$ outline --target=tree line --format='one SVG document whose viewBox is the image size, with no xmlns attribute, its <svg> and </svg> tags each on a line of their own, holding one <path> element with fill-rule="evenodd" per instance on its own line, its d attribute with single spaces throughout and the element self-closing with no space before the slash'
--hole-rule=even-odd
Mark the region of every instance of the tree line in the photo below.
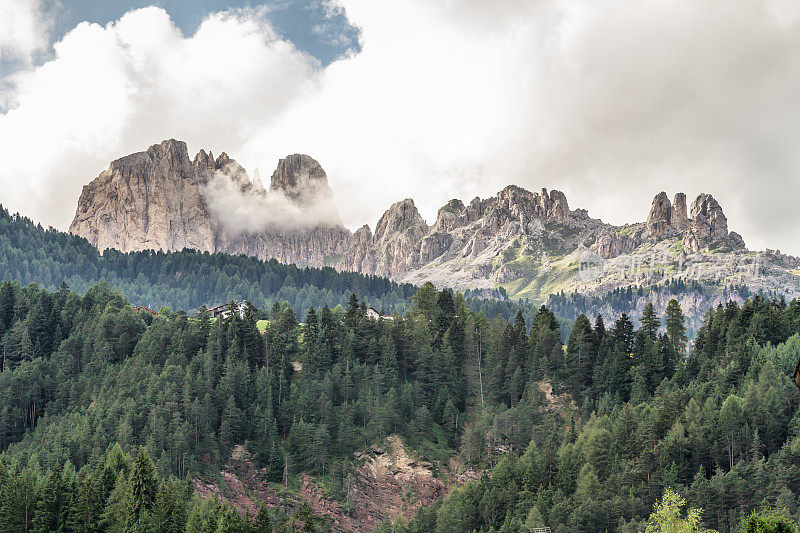
<svg viewBox="0 0 800 533">
<path fill-rule="evenodd" d="M 390 320 L 370 320 L 365 301 L 351 293 L 345 306 L 309 308 L 302 322 L 287 303 L 211 321 L 207 313 L 174 312 L 164 316 L 137 315 L 120 293 L 103 282 L 79 295 L 63 283 L 57 291 L 7 282 L 0 284 L 0 446 L 4 451 L 0 480 L 11 496 L 0 503 L 0 518 L 14 530 L 33 530 L 32 511 L 53 491 L 40 489 L 50 482 L 78 488 L 87 479 L 96 484 L 119 452 L 151 474 L 146 516 L 160 508 L 159 490 L 173 494 L 163 505 L 176 511 L 183 528 L 195 509 L 220 503 L 194 503 L 185 479 L 215 477 L 238 444 L 249 450 L 268 481 L 292 488 L 302 474 L 313 475 L 346 509 L 356 452 L 395 433 L 426 458 L 442 464 L 457 455 L 464 464 L 487 473 L 396 528 L 401 531 L 521 531 L 541 523 L 557 531 L 639 531 L 666 490 L 673 490 L 693 507 L 702 508 L 706 526 L 731 532 L 749 512 L 768 505 L 798 517 L 798 392 L 789 378 L 800 350 L 800 303 L 758 298 L 710 310 L 690 349 L 687 344 L 685 317 L 675 301 L 661 318 L 650 305 L 636 322 L 624 314 L 611 325 L 579 314 L 564 343 L 560 320 L 542 305 L 529 321 L 521 308 L 510 321 L 472 310 L 462 295 L 426 284 L 413 295 L 407 312 Z M 136 500 L 140 482 L 118 472 L 104 497 L 90 505 L 96 530 L 110 530 L 119 520 L 103 521 Z M 25 478 L 30 481 L 23 493 L 15 486 Z M 57 511 L 66 521 L 72 511 Z M 267 317 L 260 331 L 257 316 Z"/>
</svg>

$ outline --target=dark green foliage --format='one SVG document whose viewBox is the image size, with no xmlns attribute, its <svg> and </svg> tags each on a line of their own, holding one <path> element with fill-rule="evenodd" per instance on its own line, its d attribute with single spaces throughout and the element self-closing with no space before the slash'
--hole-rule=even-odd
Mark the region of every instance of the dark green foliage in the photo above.
<svg viewBox="0 0 800 533">
<path fill-rule="evenodd" d="M 739 528 L 739 533 L 795 533 L 799 530 L 796 524 L 785 512 L 771 511 L 760 511 L 752 514 L 743 520 Z"/>
<path fill-rule="evenodd" d="M 123 293 L 128 300 L 137 305 L 147 305 L 156 311 L 165 305 L 173 309 L 197 310 L 203 305 L 212 306 L 232 300 L 249 300 L 259 307 L 267 307 L 274 302 L 288 301 L 298 314 L 313 305 L 345 306 L 350 293 L 360 294 L 374 306 L 388 312 L 405 310 L 417 288 L 409 284 L 397 284 L 385 278 L 336 271 L 332 268 L 304 268 L 247 257 L 187 250 L 169 253 L 150 251 L 123 253 L 109 249 L 101 254 L 84 239 L 52 229 L 45 229 L 24 217 L 12 215 L 0 205 L 0 281 L 33 282 L 54 290 L 63 282 L 81 293 L 102 279 Z M 14 325 L 11 318 L 15 304 L 12 294 L 0 293 L 0 330 L 5 331 Z M 34 345 L 34 356 L 39 355 Z M 49 347 L 40 348 L 46 353 Z"/>
<path fill-rule="evenodd" d="M 492 473 L 454 490 L 442 502 L 421 511 L 407 524 L 384 524 L 398 531 L 522 531 L 545 524 L 555 531 L 638 531 L 667 487 L 676 490 L 690 507 L 704 508 L 706 526 L 732 532 L 742 518 L 766 504 L 798 517 L 800 445 L 800 395 L 789 377 L 800 352 L 800 303 L 758 298 L 709 311 L 688 355 L 680 310 L 671 304 L 665 321 L 650 314 L 638 331 L 624 313 L 608 330 L 602 320 L 579 315 L 564 347 L 560 323 L 548 308 L 518 310 L 509 320 L 474 312 L 460 294 L 424 286 L 413 300 L 413 310 L 392 320 L 370 320 L 365 303 L 353 294 L 346 307 L 309 309 L 302 324 L 288 303 L 217 320 L 179 310 L 155 318 L 135 314 L 121 295 L 102 282 L 79 295 L 63 287 L 54 292 L 7 282 L 0 285 L 3 360 L 0 387 L 0 530 L 26 531 L 74 530 L 248 531 L 282 527 L 285 518 L 266 511 L 248 519 L 219 501 L 194 498 L 187 477 L 214 477 L 241 445 L 250 453 L 268 481 L 289 485 L 302 474 L 316 475 L 331 496 L 347 501 L 355 453 L 396 433 L 424 457 L 445 463 L 459 451 L 462 462 Z M 294 519 L 312 529 L 331 525 L 300 507 Z M 266 319 L 263 333 L 257 328 L 256 316 Z"/>
<path fill-rule="evenodd" d="M 499 353 L 514 359 L 515 325 L 496 323 L 484 369 L 492 402 L 502 402 L 472 421 L 462 437 L 462 460 L 493 467 L 490 475 L 450 492 L 434 514 L 421 511 L 415 520 L 426 521 L 426 531 L 525 531 L 547 525 L 554 531 L 642 531 L 654 504 L 668 488 L 674 488 L 691 508 L 702 508 L 704 524 L 718 531 L 795 531 L 798 512 L 800 442 L 798 405 L 800 396 L 790 377 L 800 350 L 800 304 L 756 297 L 740 306 L 733 303 L 709 312 L 688 356 L 683 353 L 686 340 L 682 314 L 676 304 L 669 304 L 664 334 L 659 330 L 659 318 L 649 309 L 638 331 L 624 314 L 608 332 L 599 318 L 593 327 L 586 316 L 577 316 L 562 360 L 554 353 L 535 379 L 545 378 L 557 393 L 569 392 L 579 409 L 553 416 L 546 414 L 548 403 L 529 381 L 525 393 L 514 402 L 515 385 Z M 784 510 L 780 513 L 762 512 L 742 519 L 765 504 Z M 534 339 L 529 350 L 541 353 Z"/>
<path fill-rule="evenodd" d="M 5 370 L 0 373 L 0 444 L 10 458 L 48 473 L 45 494 L 32 489 L 31 498 L 13 501 L 31 515 L 35 507 L 41 507 L 39 528 L 59 528 L 68 519 L 75 529 L 100 524 L 106 529 L 148 529 L 156 520 L 175 524 L 206 520 L 207 507 L 188 512 L 174 503 L 181 485 L 159 484 L 158 477 L 213 476 L 227 461 L 236 446 L 246 445 L 269 481 L 281 482 L 304 472 L 322 476 L 333 496 L 342 495 L 354 452 L 397 432 L 413 445 L 443 459 L 459 445 L 466 412 L 468 352 L 475 349 L 474 330 L 489 327 L 485 317 L 469 312 L 461 295 L 438 291 L 430 323 L 422 314 L 389 320 L 368 319 L 365 306 L 353 296 L 347 310 L 309 310 L 307 323 L 299 324 L 292 308 L 284 303 L 266 311 L 266 331 L 259 332 L 253 311 L 211 321 L 204 311 L 189 317 L 183 310 L 148 319 L 134 313 L 122 297 L 106 284 L 99 284 L 80 296 L 63 287 L 58 293 L 4 282 L 0 291 L 16 302 L 9 323 L 16 324 L 0 337 L 4 346 Z M 66 464 L 78 469 L 97 468 L 97 450 L 112 448 L 95 478 L 75 480 L 71 516 L 65 519 L 57 471 Z M 521 317 L 515 330 L 514 360 L 527 369 L 527 334 Z M 123 450 L 138 450 L 133 464 L 126 463 Z M 221 511 L 216 523 L 239 520 Z M 519 376 L 516 395 L 521 394 L 524 379 Z M 32 345 L 46 351 L 35 356 Z M 14 483 L 23 483 L 27 478 L 17 475 Z"/>
<path fill-rule="evenodd" d="M 191 482 L 159 478 L 147 453 L 141 447 L 133 461 L 116 446 L 76 473 L 74 469 L 52 470 L 45 474 L 32 467 L 25 467 L 0 459 L 0 495 L 5 496 L 0 503 L 0 531 L 44 533 L 57 532 L 158 532 L 162 533 L 205 532 L 269 533 L 286 530 L 285 523 L 292 520 L 301 520 L 306 526 L 305 531 L 326 531 L 326 522 L 307 507 L 300 508 L 294 516 L 279 515 L 262 507 L 251 521 L 226 503 L 216 499 L 201 499 L 195 496 Z"/>
</svg>

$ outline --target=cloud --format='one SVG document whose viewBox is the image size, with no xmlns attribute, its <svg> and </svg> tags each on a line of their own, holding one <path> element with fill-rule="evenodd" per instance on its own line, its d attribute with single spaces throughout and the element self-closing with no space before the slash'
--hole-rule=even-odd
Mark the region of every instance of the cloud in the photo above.
<svg viewBox="0 0 800 533">
<path fill-rule="evenodd" d="M 40 0 L 0 0 L 0 61 L 7 61 L 14 60 L 29 64 L 36 54 L 47 48 L 49 27 L 42 13 Z"/>
<path fill-rule="evenodd" d="M 657 191 L 714 194 L 724 206 L 731 224 L 753 247 L 778 247 L 799 253 L 800 213 L 792 204 L 800 192 L 800 153 L 794 148 L 800 139 L 795 127 L 800 115 L 796 89 L 800 84 L 800 24 L 792 3 L 741 1 L 724 4 L 708 1 L 569 1 L 553 2 L 407 1 L 388 10 L 379 1 L 343 0 L 350 21 L 361 28 L 362 52 L 326 68 L 318 91 L 299 102 L 245 147 L 246 158 L 295 150 L 310 152 L 326 167 L 345 219 L 353 227 L 366 220 L 373 223 L 385 207 L 399 198 L 413 196 L 429 222 L 449 197 L 489 196 L 507 184 L 564 189 L 573 207 L 587 207 L 592 215 L 617 224 L 643 220 Z"/>
<path fill-rule="evenodd" d="M 231 151 L 280 114 L 314 82 L 316 61 L 296 50 L 289 42 L 279 39 L 259 11 L 247 10 L 215 14 L 206 18 L 192 37 L 183 36 L 162 9 L 152 7 L 129 12 L 117 22 L 102 26 L 82 22 L 54 46 L 55 57 L 43 65 L 17 76 L 13 90 L 14 106 L 0 117 L 0 141 L 5 159 L 0 172 L 4 205 L 64 229 L 71 219 L 81 187 L 107 166 L 109 161 L 171 137 L 186 140 L 193 149 L 206 148 Z"/>
<path fill-rule="evenodd" d="M 105 27 L 82 23 L 55 46 L 56 58 L 22 76 L 13 89 L 14 108 L 0 117 L 0 146 L 4 146 L 4 164 L 0 169 L 4 203 L 42 220 L 65 228 L 81 188 L 112 159 L 170 137 L 187 139 L 192 149 L 226 150 L 246 167 L 272 168 L 280 157 L 299 152 L 311 154 L 326 169 L 344 221 L 351 228 L 374 222 L 393 201 L 411 196 L 429 221 L 448 199 L 490 195 L 508 184 L 563 189 L 573 207 L 586 207 L 592 216 L 616 223 L 644 220 L 656 192 L 712 193 L 724 207 L 731 229 L 740 232 L 752 248 L 777 247 L 800 255 L 800 212 L 793 203 L 800 195 L 800 133 L 795 125 L 800 122 L 800 17 L 795 3 L 787 0 L 737 0 L 723 4 L 710 0 L 558 0 L 551 2 L 456 0 L 409 0 L 389 4 L 372 0 L 342 0 L 336 4 L 360 30 L 361 50 L 323 67 L 274 34 L 263 13 L 250 10 L 211 15 L 192 36 L 181 35 L 161 9 L 136 10 Z"/>
<path fill-rule="evenodd" d="M 229 168 L 215 172 L 201 191 L 211 212 L 229 235 L 237 235 L 245 233 L 279 232 L 284 231 L 290 232 L 318 227 L 332 227 L 341 225 L 337 209 L 330 196 L 330 192 L 325 184 L 303 182 L 302 198 L 293 200 L 289 198 L 281 191 L 268 192 L 264 189 L 257 171 L 252 181 L 238 169 Z"/>
</svg>

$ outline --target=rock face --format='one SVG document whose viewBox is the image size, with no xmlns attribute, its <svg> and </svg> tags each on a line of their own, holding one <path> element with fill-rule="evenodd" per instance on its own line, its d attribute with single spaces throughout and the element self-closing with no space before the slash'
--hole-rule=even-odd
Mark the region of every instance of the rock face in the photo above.
<svg viewBox="0 0 800 533">
<path fill-rule="evenodd" d="M 338 268 L 386 276 L 413 283 L 432 281 L 438 285 L 467 289 L 490 289 L 507 284 L 526 297 L 543 298 L 556 288 L 578 290 L 581 284 L 564 280 L 581 260 L 581 254 L 590 252 L 607 261 L 622 257 L 631 265 L 641 265 L 653 261 L 653 257 L 636 255 L 647 252 L 685 262 L 685 255 L 712 249 L 739 253 L 744 251 L 744 242 L 738 234 L 728 232 L 726 219 L 719 204 L 709 195 L 701 194 L 687 211 L 686 194 L 677 193 L 672 202 L 664 191 L 655 196 L 646 222 L 621 227 L 609 225 L 591 217 L 582 209 L 571 210 L 564 194 L 558 191 L 531 192 L 516 186 L 508 186 L 493 197 L 485 199 L 475 198 L 467 205 L 455 198 L 438 210 L 436 221 L 428 227 L 410 198 L 395 204 L 379 219 L 374 236 L 367 225 L 358 230 Z M 641 273 L 618 272 L 617 287 L 637 283 Z M 648 271 L 645 283 L 657 282 L 663 274 Z"/>
<path fill-rule="evenodd" d="M 513 279 L 519 272 L 510 265 L 499 271 L 495 264 L 498 256 L 546 254 L 550 248 L 574 249 L 581 239 L 602 226 L 601 222 L 589 218 L 584 210 L 570 211 L 566 196 L 559 191 L 531 192 L 516 186 L 508 186 L 493 197 L 483 200 L 476 198 L 468 205 L 453 199 L 439 210 L 435 223 L 429 227 L 420 215 L 412 200 L 407 199 L 393 205 L 379 220 L 371 240 L 366 238 L 368 229 L 362 231 L 360 238 L 354 238 L 340 268 L 387 276 L 407 281 L 432 280 L 439 283 L 453 285 L 451 275 L 455 273 L 457 285 L 479 287 Z"/>
<path fill-rule="evenodd" d="M 415 283 L 429 282 L 462 290 L 497 291 L 499 285 L 515 295 L 541 301 L 554 292 L 601 292 L 620 287 L 656 285 L 668 276 L 679 277 L 686 262 L 702 263 L 707 255 L 727 252 L 734 263 L 748 258 L 740 235 L 728 231 L 727 219 L 719 203 L 709 194 L 700 194 L 687 210 L 686 195 L 678 192 L 671 201 L 664 191 L 655 196 L 646 221 L 617 227 L 590 217 L 585 209 L 570 209 L 566 196 L 557 190 L 532 192 L 512 184 L 488 199 L 475 198 L 467 204 L 455 198 L 440 208 L 431 226 L 422 218 L 412 198 L 395 203 L 379 219 L 373 231 L 366 224 L 352 234 L 339 221 L 325 171 L 311 156 L 296 154 L 280 159 L 267 192 L 259 179 L 251 180 L 245 170 L 224 152 L 216 158 L 202 149 L 190 160 L 185 143 L 171 139 L 115 161 L 82 191 L 70 232 L 86 237 L 94 246 L 125 251 L 150 249 L 175 250 L 186 248 L 248 255 L 302 265 L 326 266 Z M 256 228 L 248 219 L 270 208 L 240 211 L 241 204 L 278 198 L 309 223 L 297 225 L 269 225 Z M 710 283 L 742 283 L 742 278 L 730 278 L 716 265 L 704 269 Z M 588 280 L 581 267 L 592 264 L 601 278 Z M 234 192 L 234 201 L 219 205 L 219 191 Z M 784 255 L 774 261 L 788 261 Z"/>
<path fill-rule="evenodd" d="M 184 141 L 167 140 L 148 149 L 116 160 L 92 182 L 84 187 L 69 231 L 86 238 L 99 249 L 114 248 L 124 251 L 196 249 L 204 251 L 251 255 L 264 259 L 275 258 L 282 262 L 319 266 L 335 261 L 349 248 L 350 234 L 339 222 L 296 230 L 284 228 L 253 232 L 231 231 L 209 208 L 206 186 L 213 180 L 222 180 L 242 194 L 242 198 L 267 196 L 261 180 L 251 181 L 245 170 L 225 153 L 214 159 L 212 154 L 202 150 L 190 161 Z M 282 194 L 301 208 L 311 203 L 330 200 L 330 191 L 325 174 L 318 163 L 308 156 L 294 155 L 281 160 L 272 180 L 271 191 Z"/>
<path fill-rule="evenodd" d="M 687 214 L 686 194 L 682 193 L 676 193 L 672 206 L 672 217 L 671 224 L 679 231 L 683 231 L 688 227 L 689 221 Z"/>
<path fill-rule="evenodd" d="M 664 237 L 668 233 L 672 226 L 673 207 L 665 192 L 661 192 L 654 198 L 649 215 L 646 221 L 646 226 L 650 235 L 656 238 Z"/>
<path fill-rule="evenodd" d="M 326 174 L 319 163 L 308 155 L 295 154 L 279 160 L 278 165 L 271 178 L 270 193 L 280 192 L 299 205 L 310 206 L 321 200 L 327 200 L 332 201 L 332 192 L 329 186 Z"/>
<path fill-rule="evenodd" d="M 645 236 L 656 240 L 680 236 L 682 246 L 687 253 L 695 253 L 713 244 L 725 244 L 733 248 L 744 248 L 744 242 L 738 234 L 728 232 L 726 218 L 719 203 L 709 194 L 701 194 L 693 201 L 687 217 L 686 198 L 684 193 L 675 194 L 674 204 L 670 202 L 665 192 L 661 192 L 654 198 L 651 209 L 645 224 Z M 603 257 L 613 257 L 613 255 L 603 255 Z"/>
<path fill-rule="evenodd" d="M 147 151 L 134 154 L 116 160 L 91 183 L 83 188 L 74 219 L 69 228 L 70 232 L 85 237 L 99 249 L 114 248 L 125 251 L 150 249 L 177 250 L 188 248 L 212 251 L 215 247 L 215 232 L 197 182 L 205 182 L 218 167 L 211 154 L 199 153 L 193 162 L 189 160 L 185 143 L 173 140 L 149 147 Z"/>
<path fill-rule="evenodd" d="M 257 466 L 251 454 L 241 445 L 234 446 L 230 457 L 216 480 L 193 479 L 194 490 L 203 498 L 218 498 L 242 512 L 255 516 L 262 505 L 269 508 L 296 509 L 302 504 L 308 504 L 316 514 L 329 518 L 333 532 L 372 532 L 383 521 L 393 522 L 399 518 L 407 522 L 419 508 L 430 505 L 454 487 L 479 478 L 482 472 L 464 468 L 455 461 L 432 463 L 416 458 L 417 452 L 406 447 L 398 435 L 389 435 L 381 446 L 374 445 L 353 455 L 357 465 L 351 472 L 352 477 L 347 489 L 347 498 L 352 510 L 348 510 L 324 491 L 320 480 L 306 474 L 302 475 L 298 491 L 291 493 L 277 490 L 264 479 L 264 469 Z"/>
</svg>

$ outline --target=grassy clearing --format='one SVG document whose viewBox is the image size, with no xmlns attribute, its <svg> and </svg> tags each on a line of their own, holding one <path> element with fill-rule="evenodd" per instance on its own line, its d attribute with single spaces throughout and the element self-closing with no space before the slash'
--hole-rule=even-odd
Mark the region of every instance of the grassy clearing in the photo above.
<svg viewBox="0 0 800 533">
<path fill-rule="evenodd" d="M 536 303 L 542 303 L 547 300 L 548 296 L 568 287 L 573 280 L 578 271 L 578 265 L 567 256 L 551 264 L 551 268 L 537 276 L 524 277 L 508 282 L 500 284 L 507 292 L 510 299 L 515 300 L 525 298 Z"/>
</svg>

